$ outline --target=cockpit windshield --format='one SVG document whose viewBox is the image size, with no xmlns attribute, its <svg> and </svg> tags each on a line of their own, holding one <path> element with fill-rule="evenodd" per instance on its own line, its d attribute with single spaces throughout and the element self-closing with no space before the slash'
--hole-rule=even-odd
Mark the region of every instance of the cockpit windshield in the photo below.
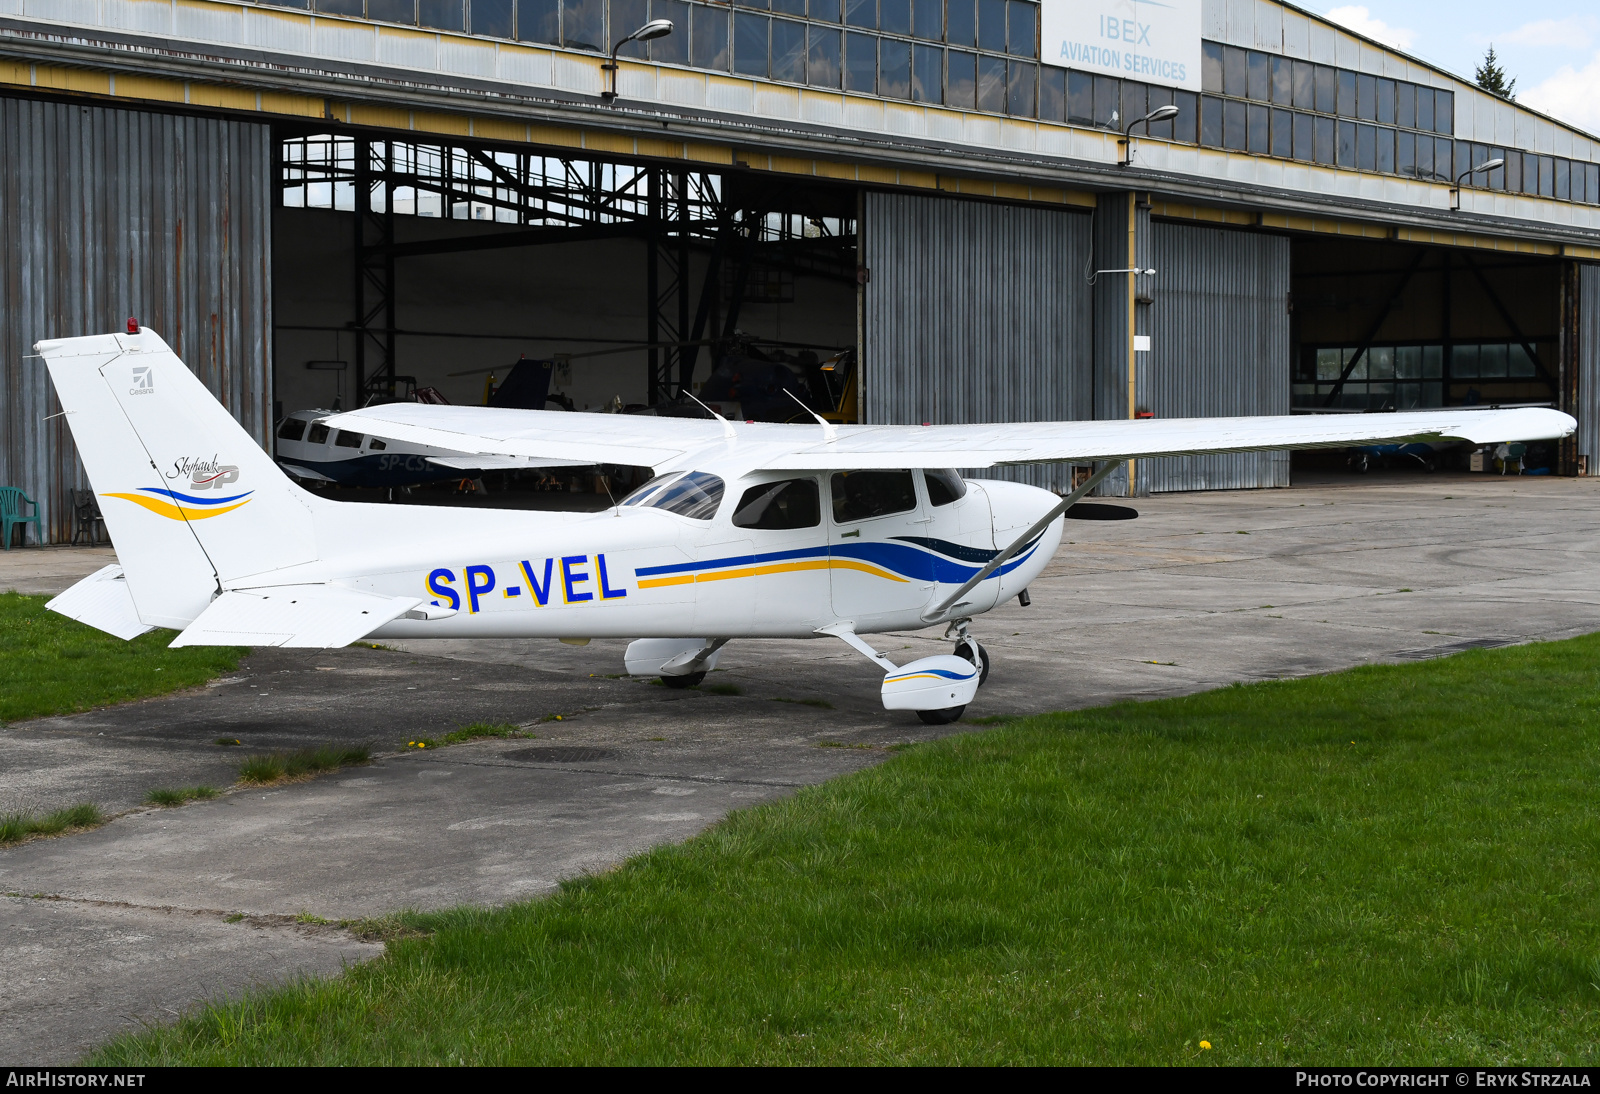
<svg viewBox="0 0 1600 1094">
<path fill-rule="evenodd" d="M 658 508 L 697 520 L 710 520 L 717 513 L 724 491 L 724 481 L 718 476 L 701 472 L 656 477 L 629 495 L 621 504 L 627 506 Z"/>
<path fill-rule="evenodd" d="M 621 506 L 626 507 L 643 505 L 651 495 L 656 493 L 667 484 L 681 476 L 682 472 L 672 472 L 653 477 L 644 484 L 631 492 L 620 502 Z"/>
</svg>

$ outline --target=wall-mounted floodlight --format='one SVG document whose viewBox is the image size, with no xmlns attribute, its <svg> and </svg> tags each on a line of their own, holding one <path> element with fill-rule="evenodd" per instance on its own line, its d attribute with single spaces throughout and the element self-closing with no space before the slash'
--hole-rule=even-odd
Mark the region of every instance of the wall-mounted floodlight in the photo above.
<svg viewBox="0 0 1600 1094">
<path fill-rule="evenodd" d="M 649 21 L 617 42 L 611 51 L 610 61 L 602 65 L 602 70 L 609 72 L 609 89 L 602 91 L 601 96 L 606 103 L 612 103 L 617 97 L 618 52 L 625 45 L 633 41 L 643 42 L 663 37 L 674 32 L 674 25 L 671 20 L 663 18 Z"/>
<path fill-rule="evenodd" d="M 1118 165 L 1123 167 L 1130 166 L 1132 157 L 1132 129 L 1142 123 L 1146 125 L 1148 134 L 1148 123 L 1162 121 L 1176 117 L 1181 112 L 1176 105 L 1167 105 L 1158 108 L 1130 122 L 1118 142 L 1121 149 L 1121 153 Z"/>
<path fill-rule="evenodd" d="M 1477 173 L 1489 171 L 1502 167 L 1504 163 L 1503 158 L 1492 158 L 1476 165 L 1458 175 L 1450 192 L 1451 198 L 1451 210 L 1457 212 L 1460 208 L 1460 191 L 1462 180 Z"/>
</svg>

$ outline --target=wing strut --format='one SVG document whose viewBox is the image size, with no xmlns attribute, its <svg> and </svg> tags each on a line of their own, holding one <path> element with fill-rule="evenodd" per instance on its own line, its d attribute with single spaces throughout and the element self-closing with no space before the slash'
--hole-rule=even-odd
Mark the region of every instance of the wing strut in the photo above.
<svg viewBox="0 0 1600 1094">
<path fill-rule="evenodd" d="M 944 599 L 936 608 L 924 614 L 923 619 L 932 619 L 944 613 L 1002 566 L 1020 550 L 1042 532 L 1056 519 L 1126 461 L 1113 460 L 1108 462 L 1081 485 L 1069 494 L 992 559 L 957 590 Z"/>
</svg>

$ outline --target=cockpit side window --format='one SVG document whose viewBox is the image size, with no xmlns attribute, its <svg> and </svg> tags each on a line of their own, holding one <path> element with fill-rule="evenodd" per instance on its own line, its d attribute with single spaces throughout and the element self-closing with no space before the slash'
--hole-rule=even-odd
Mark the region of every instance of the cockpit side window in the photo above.
<svg viewBox="0 0 1600 1094">
<path fill-rule="evenodd" d="M 283 420 L 279 427 L 277 435 L 280 439 L 299 441 L 304 434 L 307 422 L 303 419 L 288 417 Z"/>
<path fill-rule="evenodd" d="M 832 474 L 830 482 L 834 520 L 839 524 L 915 510 L 917 505 L 913 476 L 910 470 L 866 470 Z"/>
<path fill-rule="evenodd" d="M 306 438 L 306 442 L 310 444 L 325 444 L 329 434 L 329 426 L 319 422 L 311 425 Z"/>
<path fill-rule="evenodd" d="M 718 476 L 701 472 L 692 472 L 683 476 L 644 502 L 647 506 L 661 509 L 697 520 L 710 520 L 717 513 L 724 491 L 724 481 Z"/>
<path fill-rule="evenodd" d="M 814 479 L 806 478 L 761 484 L 750 488 L 744 493 L 732 517 L 732 524 L 738 527 L 774 530 L 810 528 L 819 525 L 821 516 L 818 485 Z"/>
<path fill-rule="evenodd" d="M 934 507 L 950 504 L 964 496 L 967 488 L 964 480 L 953 469 L 926 469 L 924 475 L 930 502 Z"/>
</svg>

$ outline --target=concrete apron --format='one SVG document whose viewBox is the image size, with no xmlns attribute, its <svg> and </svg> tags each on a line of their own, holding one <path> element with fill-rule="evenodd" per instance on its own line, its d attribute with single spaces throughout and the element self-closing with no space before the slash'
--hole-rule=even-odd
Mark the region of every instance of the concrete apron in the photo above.
<svg viewBox="0 0 1600 1094">
<path fill-rule="evenodd" d="M 258 651 L 232 677 L 191 693 L 0 729 L 0 811 L 44 811 L 87 799 L 125 814 L 98 831 L 0 850 L 0 950 L 0 1062 L 66 1061 L 115 1031 L 296 974 L 326 974 L 381 949 L 294 916 L 351 919 L 410 908 L 505 902 L 546 893 L 563 877 L 606 868 L 655 843 L 686 838 L 730 811 L 887 759 L 886 745 L 978 729 L 969 723 L 935 729 L 879 706 L 875 668 L 833 641 L 730 645 L 710 683 L 735 685 L 742 695 L 679 692 L 620 677 L 622 642 L 405 642 L 400 650 Z M 1439 655 L 1469 646 L 1566 637 L 1600 628 L 1600 498 L 1594 481 L 1398 475 L 1280 491 L 1143 498 L 1138 522 L 1069 522 L 1063 550 L 1033 588 L 1033 607 L 1010 604 L 976 623 L 995 666 L 967 719 L 1181 694 L 1229 683 Z M 370 743 L 378 760 L 333 776 L 164 811 L 138 807 L 151 787 L 230 784 L 242 752 L 328 743 Z M 516 722 L 539 739 L 477 742 L 419 754 L 405 744 L 473 721 Z M 875 640 L 897 661 L 939 651 L 938 630 Z M 73 578 L 67 552 L 54 552 L 63 585 Z M 83 573 L 106 562 L 85 556 Z"/>
</svg>

